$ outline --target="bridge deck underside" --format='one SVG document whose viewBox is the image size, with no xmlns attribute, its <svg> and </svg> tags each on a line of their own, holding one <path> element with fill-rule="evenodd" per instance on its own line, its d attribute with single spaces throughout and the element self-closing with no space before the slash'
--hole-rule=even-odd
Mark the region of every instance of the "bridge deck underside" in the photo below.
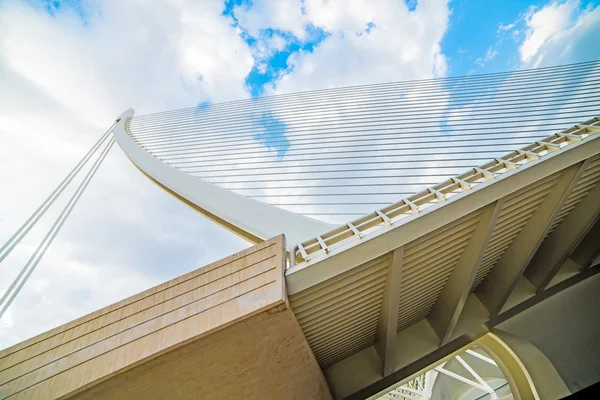
<svg viewBox="0 0 600 400">
<path fill-rule="evenodd" d="M 377 227 L 347 238 L 331 248 L 326 245 L 328 234 L 320 236 L 321 250 L 307 254 L 308 260 L 297 251 L 299 263 L 286 271 L 290 303 L 310 345 L 328 380 L 334 395 L 341 398 L 353 394 L 454 341 L 485 326 L 491 327 L 498 318 L 524 301 L 547 291 L 550 283 L 555 284 L 565 277 L 589 273 L 591 263 L 600 250 L 600 242 L 584 238 L 595 233 L 600 209 L 600 140 L 591 136 L 576 148 L 560 150 L 550 159 L 537 161 L 522 171 L 509 171 L 503 179 L 470 190 L 466 193 L 399 222 L 386 225 L 383 216 Z M 356 374 L 356 379 L 347 380 L 348 373 Z M 429 360 L 434 361 L 444 356 L 443 352 Z"/>
<path fill-rule="evenodd" d="M 545 293 L 568 270 L 583 276 L 588 270 L 596 243 L 584 239 L 598 219 L 600 203 L 600 103 L 597 98 L 600 85 L 600 61 L 504 74 L 375 85 L 283 95 L 128 118 L 118 127 L 117 141 L 139 168 L 173 193 L 198 206 L 210 218 L 254 241 L 285 233 L 289 240 L 290 265 L 285 273 L 290 303 L 307 340 L 337 397 L 352 394 L 442 348 L 447 348 L 479 327 L 488 326 L 527 299 Z M 360 371 L 354 380 L 347 379 L 348 370 Z"/>
</svg>

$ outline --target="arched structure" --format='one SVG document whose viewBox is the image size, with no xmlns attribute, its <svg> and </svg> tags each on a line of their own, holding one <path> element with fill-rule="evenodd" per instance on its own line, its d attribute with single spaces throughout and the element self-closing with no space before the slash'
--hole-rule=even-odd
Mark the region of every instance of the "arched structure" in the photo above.
<svg viewBox="0 0 600 400">
<path fill-rule="evenodd" d="M 431 368 L 492 395 L 491 385 L 454 356 L 475 343 L 491 355 L 505 353 L 495 361 L 517 398 L 536 399 L 544 392 L 525 385 L 540 375 L 521 367 L 530 361 L 517 355 L 521 342 L 486 334 L 586 283 L 600 268 L 600 61 L 512 73 L 352 87 L 254 99 L 136 117 L 128 109 L 109 131 L 133 164 L 163 189 L 226 228 L 255 243 L 254 247 L 0 352 L 0 396 L 25 399 L 30 393 L 53 394 L 61 398 L 112 398 L 132 376 L 140 385 L 128 388 L 144 398 L 161 398 L 146 370 L 166 360 L 174 366 L 186 354 L 185 374 L 165 365 L 162 390 L 175 393 L 183 381 L 194 394 L 203 393 L 195 372 L 208 361 L 191 348 L 211 349 L 216 342 L 231 351 L 239 327 L 252 323 L 254 336 L 244 342 L 248 363 L 241 370 L 255 390 L 264 390 L 252 350 L 255 343 L 288 352 L 301 362 L 281 362 L 280 357 L 263 357 L 264 364 L 315 398 L 335 398 L 362 399 L 377 396 Z M 576 326 L 589 332 L 581 338 L 595 338 L 598 327 L 579 315 Z M 291 387 L 274 378 L 272 397 Z M 475 380 L 454 376 L 453 368 L 465 368 Z M 203 374 L 209 385 L 222 383 L 218 375 Z M 574 365 L 557 354 L 563 373 Z M 569 340 L 578 334 L 561 331 L 556 340 Z M 236 394 L 234 385 L 225 384 L 217 390 Z M 233 352 L 228 359 L 218 365 L 233 365 Z M 185 390 L 176 392 L 179 398 L 191 397 Z M 229 379 L 230 367 L 218 372 Z M 595 364 L 600 357 L 589 357 L 588 363 Z M 111 137 L 102 154 L 110 150 Z M 569 388 L 581 389 L 570 380 Z"/>
<path fill-rule="evenodd" d="M 394 203 L 479 165 L 600 114 L 597 90 L 600 77 L 600 62 L 486 75 L 379 84 L 264 97 L 138 116 L 128 115 L 116 129 L 118 141 L 132 160 L 144 160 L 137 166 L 144 170 L 147 164 L 167 175 L 168 188 L 182 181 L 175 193 L 199 188 L 191 201 L 216 220 L 250 239 L 272 237 L 274 231 L 287 234 L 290 244 L 310 238 L 306 233 L 342 224 Z M 308 218 L 299 219 L 276 210 L 285 210 Z M 279 220 L 284 227 L 269 228 Z M 255 203 L 273 205 L 263 208 Z M 141 147 L 147 156 L 138 154 Z"/>
<path fill-rule="evenodd" d="M 457 400 L 538 399 L 564 398 L 571 394 L 559 374 L 545 355 L 528 341 L 499 330 L 495 330 L 478 339 L 469 345 L 431 365 L 428 370 L 415 377 L 410 377 L 387 392 L 379 396 L 376 400 L 432 400 L 453 399 Z"/>
<path fill-rule="evenodd" d="M 344 88 L 262 98 L 136 117 L 125 113 L 113 131 L 119 144 L 136 166 L 165 189 L 219 223 L 253 242 L 283 232 L 287 237 L 291 263 L 286 272 L 286 286 L 291 306 L 336 398 L 375 395 L 389 379 L 403 379 L 425 364 L 457 350 L 512 314 L 554 293 L 550 286 L 565 279 L 572 284 L 597 272 L 588 268 L 599 250 L 587 233 L 596 231 L 600 212 L 600 101 L 600 62 L 500 74 Z M 408 345 L 411 357 L 402 352 Z"/>
<path fill-rule="evenodd" d="M 135 112 L 131 109 L 124 112 L 113 129 L 113 133 L 117 142 L 125 153 L 137 168 L 166 191 L 192 207 L 213 221 L 253 243 L 257 243 L 286 232 L 292 242 L 318 234 L 323 230 L 331 227 L 331 225 L 283 210 L 241 195 L 196 178 L 161 161 L 154 157 L 137 144 L 127 132 L 127 124 Z"/>
</svg>

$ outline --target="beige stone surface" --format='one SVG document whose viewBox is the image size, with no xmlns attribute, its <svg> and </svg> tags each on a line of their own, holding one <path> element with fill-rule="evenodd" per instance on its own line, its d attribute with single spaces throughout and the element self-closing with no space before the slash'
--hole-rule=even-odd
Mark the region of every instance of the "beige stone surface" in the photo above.
<svg viewBox="0 0 600 400">
<path fill-rule="evenodd" d="M 59 327 L 0 352 L 0 399 L 42 399 L 73 398 L 115 399 L 242 398 L 329 398 L 329 392 L 321 372 L 287 302 L 283 276 L 285 248 L 284 237 L 280 236 L 189 273 Z"/>
</svg>

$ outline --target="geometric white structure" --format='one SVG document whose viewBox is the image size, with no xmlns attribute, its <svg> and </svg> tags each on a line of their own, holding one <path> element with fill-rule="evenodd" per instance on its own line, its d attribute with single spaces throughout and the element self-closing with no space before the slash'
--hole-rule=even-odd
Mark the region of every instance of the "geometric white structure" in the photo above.
<svg viewBox="0 0 600 400">
<path fill-rule="evenodd" d="M 268 239 L 286 231 L 290 226 L 295 228 L 289 232 L 293 241 L 316 234 L 325 229 L 330 228 L 329 224 L 292 213 L 240 195 L 207 182 L 195 178 L 188 174 L 158 160 L 139 147 L 126 132 L 125 125 L 129 118 L 133 116 L 133 110 L 128 110 L 121 115 L 113 131 L 116 140 L 126 154 L 137 167 L 154 181 L 174 195 L 187 202 L 210 219 L 224 227 L 238 234 L 252 242 L 258 242 Z"/>
<path fill-rule="evenodd" d="M 327 224 L 339 225 L 387 205 L 458 174 L 468 168 L 504 154 L 600 114 L 597 92 L 600 69 L 599 61 L 579 64 L 507 73 L 350 87 L 259 98 L 140 116 L 131 116 L 117 126 L 115 136 L 130 158 L 146 158 L 138 167 L 144 170 L 145 164 L 178 177 L 166 180 L 190 190 L 198 189 L 193 203 L 212 218 L 250 239 L 264 239 L 285 231 L 289 244 L 313 236 L 304 234 L 315 229 L 322 232 Z M 279 213 L 273 208 L 303 215 L 310 219 L 297 219 L 293 225 L 283 223 L 295 218 L 287 213 Z M 280 219 L 284 228 L 269 228 Z M 136 149 L 143 149 L 147 157 L 137 155 Z M 261 207 L 258 202 L 275 207 Z"/>
<path fill-rule="evenodd" d="M 417 383 L 418 390 L 409 385 L 395 392 L 388 390 L 431 370 L 481 390 L 491 396 L 497 393 L 459 354 L 475 342 L 489 354 L 505 353 L 501 367 L 514 397 L 538 399 L 535 376 L 529 376 L 516 353 L 493 333 L 494 328 L 553 296 L 600 272 L 600 117 L 600 61 L 579 64 L 503 74 L 363 86 L 269 97 L 136 117 L 131 109 L 121 114 L 112 130 L 115 139 L 134 165 L 159 186 L 214 221 L 258 245 L 247 251 L 255 260 L 235 262 L 243 286 L 247 284 L 246 268 L 263 265 L 254 250 L 267 246 L 262 242 L 277 235 L 278 253 L 279 271 L 264 278 L 281 293 L 272 314 L 285 310 L 306 351 L 301 358 L 311 361 L 322 381 L 321 368 L 334 398 L 360 399 L 374 396 L 411 398 L 410 390 L 427 399 L 435 388 Z M 0 390 L 17 387 L 6 371 Z M 230 298 L 232 308 L 261 305 Z M 465 369 L 475 381 L 453 371 L 453 366 Z M 175 314 L 185 322 L 189 316 L 183 309 Z M 28 374 L 27 364 L 14 369 Z"/>
<path fill-rule="evenodd" d="M 231 103 L 138 117 L 128 110 L 114 129 L 115 138 L 136 166 L 168 191 L 217 222 L 254 242 L 285 232 L 291 261 L 285 277 L 291 306 L 335 396 L 360 398 L 380 392 L 384 381 L 401 380 L 472 341 L 508 317 L 597 272 L 597 268 L 587 269 L 598 249 L 587 233 L 595 231 L 600 211 L 600 107 L 597 97 L 600 85 L 600 62 L 503 74 L 328 90 Z M 263 107 L 277 118 L 273 125 L 284 126 L 287 136 L 259 130 L 243 116 Z M 288 194 L 305 200 L 303 211 L 287 201 Z M 334 212 L 335 208 L 356 210 L 363 217 L 350 221 L 354 211 Z M 417 338 L 410 355 L 402 355 L 402 349 Z M 392 193 L 389 188 L 411 188 L 411 192 Z M 288 143 L 284 152 L 273 143 Z M 569 277 L 562 286 L 548 286 Z M 334 189 L 325 193 L 312 186 Z"/>
</svg>

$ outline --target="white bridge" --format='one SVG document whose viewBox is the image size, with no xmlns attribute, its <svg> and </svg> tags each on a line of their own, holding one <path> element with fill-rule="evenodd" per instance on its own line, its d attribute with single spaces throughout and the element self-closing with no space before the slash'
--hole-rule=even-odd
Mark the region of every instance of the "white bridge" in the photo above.
<svg viewBox="0 0 600 400">
<path fill-rule="evenodd" d="M 156 184 L 207 217 L 256 245 L 284 233 L 286 253 L 285 286 L 289 304 L 335 398 L 435 398 L 435 383 L 444 379 L 468 385 L 472 390 L 461 389 L 461 398 L 497 398 L 510 392 L 514 398 L 544 398 L 546 391 L 518 360 L 505 339 L 494 328 L 556 294 L 597 274 L 600 238 L 600 61 L 510 73 L 332 89 L 238 101 L 135 117 L 133 110 L 124 111 L 110 131 L 131 162 Z M 497 369 L 496 380 L 486 380 L 479 371 Z M 106 135 L 106 147 L 113 139 Z"/>
</svg>

